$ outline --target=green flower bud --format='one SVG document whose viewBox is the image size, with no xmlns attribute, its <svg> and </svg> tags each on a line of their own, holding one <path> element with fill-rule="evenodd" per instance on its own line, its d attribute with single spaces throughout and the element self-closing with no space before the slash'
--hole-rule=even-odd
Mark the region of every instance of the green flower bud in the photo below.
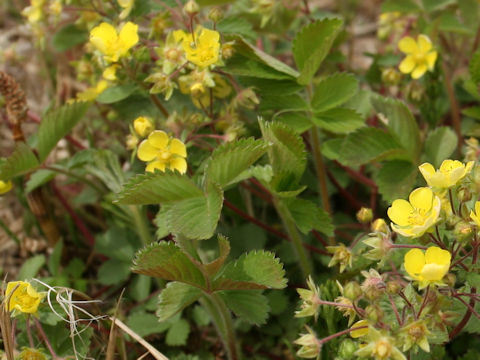
<svg viewBox="0 0 480 360">
<path fill-rule="evenodd" d="M 362 290 L 358 282 L 354 281 L 350 281 L 352 282 L 347 283 L 344 288 L 344 296 L 351 300 L 355 300 L 359 298 L 362 294 Z"/>
<path fill-rule="evenodd" d="M 388 85 L 397 85 L 400 81 L 402 76 L 400 72 L 399 72 L 394 68 L 387 68 L 382 71 L 382 72 L 381 76 L 382 82 Z"/>
<path fill-rule="evenodd" d="M 457 240 L 463 242 L 468 242 L 472 239 L 474 234 L 474 230 L 473 226 L 469 223 L 462 220 L 457 223 L 454 228 L 453 232 Z"/>
<path fill-rule="evenodd" d="M 374 305 L 370 305 L 365 308 L 365 316 L 373 323 L 375 323 L 383 318 L 384 314 L 384 312 L 378 307 Z"/>
<path fill-rule="evenodd" d="M 371 225 L 371 231 L 374 232 L 378 232 L 387 233 L 389 230 L 388 226 L 383 218 L 377 218 Z"/>
<path fill-rule="evenodd" d="M 402 288 L 401 284 L 397 281 L 388 281 L 386 284 L 386 292 L 389 294 L 393 295 L 399 293 L 399 292 Z"/>
<path fill-rule="evenodd" d="M 195 0 L 190 0 L 184 5 L 183 9 L 185 13 L 191 16 L 196 14 L 200 11 L 200 7 L 199 6 Z"/>
<path fill-rule="evenodd" d="M 223 11 L 219 8 L 217 7 L 213 7 L 209 12 L 208 17 L 212 22 L 217 23 L 223 19 L 224 15 Z"/>
<path fill-rule="evenodd" d="M 457 191 L 457 195 L 458 199 L 462 202 L 466 202 L 472 199 L 472 195 L 471 191 L 467 188 L 459 188 Z"/>
<path fill-rule="evenodd" d="M 373 218 L 373 214 L 372 209 L 363 207 L 356 213 L 356 217 L 359 222 L 363 224 L 365 224 L 371 222 Z"/>
<path fill-rule="evenodd" d="M 351 339 L 346 339 L 341 342 L 339 347 L 338 356 L 345 360 L 355 359 L 354 358 L 354 353 L 358 348 L 358 346 L 356 342 Z"/>
<path fill-rule="evenodd" d="M 456 280 L 456 276 L 454 274 L 450 273 L 449 273 L 444 276 L 443 280 L 448 286 L 453 287 L 455 286 Z"/>
</svg>

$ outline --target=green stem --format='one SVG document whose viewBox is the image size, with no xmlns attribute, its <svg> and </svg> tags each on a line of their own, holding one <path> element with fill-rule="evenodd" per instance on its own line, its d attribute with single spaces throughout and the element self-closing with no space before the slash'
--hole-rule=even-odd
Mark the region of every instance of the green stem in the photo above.
<svg viewBox="0 0 480 360">
<path fill-rule="evenodd" d="M 218 294 L 205 294 L 205 296 L 200 299 L 200 302 L 211 316 L 220 337 L 227 352 L 228 358 L 230 360 L 241 360 L 241 354 L 236 339 L 231 315 L 227 307 Z"/>
<path fill-rule="evenodd" d="M 129 206 L 132 215 L 136 230 L 142 241 L 144 245 L 150 244 L 154 240 L 151 235 L 149 227 L 147 221 L 146 223 L 146 218 L 141 206 L 134 205 Z"/>
<path fill-rule="evenodd" d="M 331 206 L 329 201 L 329 197 L 327 187 L 327 175 L 323 158 L 320 147 L 320 142 L 317 128 L 313 127 L 310 131 L 310 135 L 312 143 L 312 148 L 315 165 L 318 180 L 319 184 L 319 189 L 321 196 L 322 203 L 324 210 L 331 214 Z"/>
<path fill-rule="evenodd" d="M 306 278 L 313 273 L 312 265 L 309 258 L 306 253 L 304 248 L 302 244 L 302 238 L 298 230 L 294 220 L 290 212 L 286 206 L 277 198 L 273 196 L 272 200 L 276 210 L 282 221 L 292 243 L 295 251 L 297 255 L 304 278 Z"/>
</svg>

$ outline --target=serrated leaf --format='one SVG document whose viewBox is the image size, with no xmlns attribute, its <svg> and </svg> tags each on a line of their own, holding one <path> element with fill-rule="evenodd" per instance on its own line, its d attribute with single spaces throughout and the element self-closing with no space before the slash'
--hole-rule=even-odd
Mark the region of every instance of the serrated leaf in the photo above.
<svg viewBox="0 0 480 360">
<path fill-rule="evenodd" d="M 332 221 L 328 213 L 312 202 L 307 200 L 295 198 L 293 199 L 284 200 L 285 204 L 290 212 L 296 224 L 300 231 L 306 234 L 313 229 L 317 230 L 328 236 L 332 236 L 334 228 Z"/>
<path fill-rule="evenodd" d="M 480 288 L 480 274 L 469 272 L 471 273 L 467 273 L 466 278 L 466 280 L 471 287 L 476 287 L 477 289 Z"/>
<path fill-rule="evenodd" d="M 129 264 L 125 262 L 114 259 L 109 259 L 101 265 L 98 271 L 97 278 L 99 283 L 103 285 L 110 285 L 121 284 L 129 278 L 130 274 Z"/>
<path fill-rule="evenodd" d="M 117 194 L 117 202 L 124 204 L 154 204 L 171 202 L 203 196 L 203 193 L 197 185 L 192 180 L 185 176 L 172 172 L 158 172 L 139 175 L 132 178 L 123 188 L 121 192 Z"/>
<path fill-rule="evenodd" d="M 275 121 L 280 122 L 284 124 L 293 129 L 296 133 L 301 134 L 308 130 L 313 126 L 313 122 L 311 120 L 311 115 L 304 111 L 287 111 L 283 112 L 277 113 L 275 117 Z"/>
<path fill-rule="evenodd" d="M 289 80 L 293 78 L 291 76 L 276 70 L 263 63 L 249 58 L 237 53 L 235 54 L 228 60 L 224 71 L 232 75 L 252 77 L 263 79 L 276 80 Z"/>
<path fill-rule="evenodd" d="M 33 278 L 35 277 L 46 262 L 45 254 L 40 254 L 29 258 L 22 265 L 19 271 L 17 278 L 22 281 Z"/>
<path fill-rule="evenodd" d="M 153 314 L 142 311 L 137 311 L 131 313 L 128 317 L 127 324 L 130 328 L 140 336 L 145 337 L 154 334 L 158 334 L 166 331 L 171 325 L 167 323 L 163 323 L 159 322 L 158 318 Z"/>
<path fill-rule="evenodd" d="M 217 184 L 223 188 L 234 183 L 240 174 L 246 170 L 266 152 L 267 146 L 263 140 L 247 139 L 242 139 L 236 142 L 231 142 L 221 145 L 213 152 L 206 168 L 205 174 L 208 182 L 212 182 Z"/>
<path fill-rule="evenodd" d="M 342 156 L 341 149 L 343 144 L 344 138 L 333 138 L 335 139 L 330 139 L 323 142 L 321 146 L 321 150 L 323 155 L 324 156 L 328 159 L 333 160 L 340 160 L 341 156 Z"/>
<path fill-rule="evenodd" d="M 235 34 L 243 36 L 250 39 L 256 39 L 256 33 L 253 29 L 252 24 L 245 19 L 241 17 L 235 16 L 230 16 L 223 19 L 217 23 L 217 30 L 222 34 Z"/>
<path fill-rule="evenodd" d="M 331 132 L 337 134 L 348 134 L 364 125 L 364 120 L 361 114 L 352 109 L 342 108 L 335 108 L 324 112 L 315 114 L 312 120 L 315 125 L 323 129 Z"/>
<path fill-rule="evenodd" d="M 450 32 L 465 35 L 473 35 L 473 30 L 466 26 L 460 21 L 455 13 L 444 12 L 437 21 L 438 23 L 439 30 L 446 32 Z"/>
<path fill-rule="evenodd" d="M 160 293 L 159 298 L 158 308 L 156 312 L 159 321 L 165 321 L 199 299 L 202 294 L 201 290 L 188 284 L 177 282 L 170 282 L 162 292 Z"/>
<path fill-rule="evenodd" d="M 418 170 L 411 162 L 398 160 L 392 160 L 384 163 L 382 167 L 375 176 L 375 182 L 377 183 L 379 192 L 383 197 L 383 199 L 389 203 L 398 198 L 406 198 L 414 186 L 417 178 Z"/>
<path fill-rule="evenodd" d="M 455 133 L 451 128 L 447 127 L 438 127 L 430 132 L 428 135 L 424 146 L 425 160 L 431 163 L 436 169 L 440 166 L 442 161 L 448 158 L 455 150 L 457 146 L 458 139 Z"/>
<path fill-rule="evenodd" d="M 354 132 L 349 134 L 342 143 L 340 161 L 347 166 L 355 166 L 378 160 L 389 158 L 407 158 L 410 156 L 397 140 L 391 135 L 383 130 L 371 127 L 359 128 Z"/>
<path fill-rule="evenodd" d="M 170 346 L 181 346 L 186 344 L 190 330 L 190 325 L 185 319 L 181 319 L 172 324 L 167 333 L 165 339 L 166 344 Z"/>
<path fill-rule="evenodd" d="M 208 239 L 214 234 L 221 212 L 223 201 L 223 191 L 217 185 L 211 184 L 205 194 L 200 196 L 178 201 L 168 205 L 167 215 L 169 231 L 175 234 L 181 234 L 191 239 Z"/>
<path fill-rule="evenodd" d="M 47 157 L 53 148 L 56 146 L 57 142 L 70 132 L 73 128 L 84 116 L 90 104 L 86 102 L 74 102 L 76 103 L 64 105 L 47 113 L 41 122 L 38 131 L 38 152 L 40 161 L 43 162 Z"/>
<path fill-rule="evenodd" d="M 211 276 L 215 275 L 222 266 L 230 253 L 230 244 L 227 238 L 221 235 L 218 235 L 218 239 L 219 255 L 216 259 L 204 265 L 206 272 Z"/>
<path fill-rule="evenodd" d="M 303 87 L 293 80 L 276 80 L 264 79 L 253 77 L 241 77 L 237 80 L 245 87 L 253 87 L 257 93 L 261 95 L 262 97 L 266 95 L 288 95 L 293 94 L 297 92 Z"/>
<path fill-rule="evenodd" d="M 344 103 L 357 93 L 358 89 L 358 82 L 354 75 L 346 73 L 338 73 L 323 79 L 316 87 L 311 102 L 311 106 L 315 112 L 322 112 L 336 107 Z"/>
<path fill-rule="evenodd" d="M 439 10 L 457 2 L 456 0 L 422 0 L 422 3 L 424 8 L 427 12 L 431 12 Z"/>
<path fill-rule="evenodd" d="M 403 147 L 410 154 L 412 162 L 417 163 L 420 155 L 420 135 L 418 126 L 415 119 L 406 105 L 402 101 L 394 99 L 377 96 L 371 96 L 371 102 L 376 112 L 384 115 L 388 121 L 387 125 L 390 131 L 398 140 Z"/>
<path fill-rule="evenodd" d="M 257 291 L 253 290 L 249 291 L 237 290 L 230 290 L 228 291 L 220 291 L 219 294 L 225 302 L 228 308 L 234 312 L 236 316 L 250 323 L 258 325 L 265 324 L 267 319 L 270 308 L 267 298 L 262 293 L 262 291 Z"/>
<path fill-rule="evenodd" d="M 480 81 L 480 52 L 475 52 L 477 53 L 474 53 L 470 61 L 469 68 L 470 75 L 472 80 L 476 83 L 478 84 Z"/>
<path fill-rule="evenodd" d="M 327 18 L 322 20 L 317 21 L 306 26 L 297 34 L 293 42 L 293 52 L 296 65 L 301 72 L 297 80 L 300 84 L 305 85 L 309 83 L 319 68 L 324 59 L 330 50 L 333 43 L 343 24 L 342 20 L 338 18 Z"/>
<path fill-rule="evenodd" d="M 265 142 L 271 144 L 268 149 L 268 154 L 273 171 L 275 175 L 280 174 L 292 174 L 296 180 L 299 180 L 305 170 L 306 164 L 306 155 L 304 142 L 301 137 L 290 128 L 284 124 L 278 123 L 270 123 L 259 120 L 260 126 Z"/>
<path fill-rule="evenodd" d="M 220 273 L 214 281 L 212 286 L 214 290 L 231 290 L 254 289 L 260 289 L 273 288 L 280 289 L 285 287 L 287 282 L 285 278 L 285 271 L 279 260 L 273 253 L 264 251 L 253 251 L 243 255 L 237 260 L 229 263 L 222 269 Z"/>
<path fill-rule="evenodd" d="M 5 181 L 17 176 L 24 174 L 30 171 L 39 165 L 38 159 L 28 145 L 22 142 L 18 142 L 15 144 L 15 148 L 12 154 L 7 158 L 0 162 L 0 180 Z"/>
<path fill-rule="evenodd" d="M 259 105 L 260 111 L 275 110 L 279 110 L 300 111 L 309 109 L 308 103 L 298 94 L 291 94 L 289 95 L 271 95 L 263 96 Z"/>
<path fill-rule="evenodd" d="M 178 247 L 174 243 L 162 241 L 148 246 L 138 252 L 136 256 L 132 270 L 137 273 L 167 280 L 183 282 L 199 288 L 204 289 L 206 285 L 206 281 L 204 276 L 191 259 Z"/>
<path fill-rule="evenodd" d="M 25 193 L 28 193 L 41 186 L 53 179 L 56 175 L 57 174 L 53 171 L 44 169 L 40 169 L 32 173 L 25 186 Z"/>
</svg>

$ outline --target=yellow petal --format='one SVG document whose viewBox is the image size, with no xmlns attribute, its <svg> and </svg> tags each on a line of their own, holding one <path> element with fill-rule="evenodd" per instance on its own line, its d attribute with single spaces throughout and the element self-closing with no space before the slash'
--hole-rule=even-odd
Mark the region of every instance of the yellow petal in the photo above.
<svg viewBox="0 0 480 360">
<path fill-rule="evenodd" d="M 469 173 L 472 169 L 474 165 L 475 161 L 470 161 L 466 164 L 465 168 L 467 173 Z"/>
<path fill-rule="evenodd" d="M 439 170 L 442 172 L 446 173 L 452 171 L 453 169 L 460 168 L 464 166 L 460 161 L 457 160 L 445 159 L 440 166 Z"/>
<path fill-rule="evenodd" d="M 349 335 L 353 338 L 358 338 L 364 336 L 368 334 L 369 330 L 368 326 L 369 324 L 367 320 L 360 320 L 353 324 L 350 329 L 355 329 L 355 328 L 367 326 L 368 327 L 356 330 L 352 330 Z"/>
<path fill-rule="evenodd" d="M 8 192 L 12 189 L 13 185 L 11 181 L 7 181 L 5 182 L 0 180 L 0 195 Z"/>
<path fill-rule="evenodd" d="M 475 206 L 475 210 L 476 214 L 480 215 L 480 201 L 476 201 Z"/>
<path fill-rule="evenodd" d="M 425 211 L 429 211 L 432 207 L 433 199 L 434 199 L 434 195 L 431 189 L 427 187 L 422 187 L 414 190 L 409 196 L 409 200 L 412 206 L 417 209 L 421 209 Z"/>
<path fill-rule="evenodd" d="M 117 0 L 118 3 L 122 8 L 126 8 L 133 7 L 134 3 L 134 0 Z"/>
<path fill-rule="evenodd" d="M 104 79 L 112 81 L 116 80 L 116 74 L 117 68 L 120 66 L 115 64 L 108 67 L 103 71 L 102 75 Z"/>
<path fill-rule="evenodd" d="M 164 131 L 158 130 L 154 130 L 156 131 L 151 132 L 149 136 L 148 137 L 148 141 L 150 145 L 158 149 L 164 149 L 168 146 L 169 137 Z"/>
<path fill-rule="evenodd" d="M 414 68 L 416 64 L 415 60 L 413 55 L 407 55 L 404 60 L 400 63 L 399 68 L 400 72 L 407 74 L 411 72 Z"/>
<path fill-rule="evenodd" d="M 411 205 L 408 201 L 402 199 L 398 199 L 393 201 L 392 205 L 387 212 L 390 219 L 395 223 L 401 226 L 409 225 L 409 217 L 413 209 Z"/>
<path fill-rule="evenodd" d="M 156 157 L 158 153 L 159 149 L 151 145 L 149 141 L 147 140 L 143 140 L 141 144 L 139 146 L 137 153 L 138 158 L 143 161 L 150 161 L 156 158 Z"/>
<path fill-rule="evenodd" d="M 434 68 L 435 63 L 437 58 L 437 53 L 436 51 L 432 51 L 426 55 L 426 59 L 427 65 L 429 70 L 433 70 Z"/>
<path fill-rule="evenodd" d="M 153 172 L 157 169 L 163 172 L 165 171 L 165 169 L 166 165 L 164 161 L 160 160 L 156 160 L 149 163 L 148 164 L 146 168 L 146 171 L 149 172 Z"/>
<path fill-rule="evenodd" d="M 405 269 L 409 275 L 413 278 L 418 280 L 420 276 L 418 276 L 421 272 L 425 264 L 425 257 L 423 252 L 419 249 L 412 249 L 405 254 L 404 261 L 404 265 Z"/>
<path fill-rule="evenodd" d="M 135 24 L 131 22 L 127 22 L 122 28 L 119 34 L 119 39 L 123 53 L 125 53 L 133 46 L 139 41 L 138 32 L 138 25 Z"/>
<path fill-rule="evenodd" d="M 432 186 L 429 181 L 431 177 L 436 173 L 435 169 L 432 164 L 431 164 L 427 162 L 425 163 L 424 163 L 418 167 L 425 180 L 429 186 Z"/>
<path fill-rule="evenodd" d="M 201 32 L 199 36 L 199 41 L 203 43 L 206 43 L 214 45 L 214 44 L 219 42 L 220 36 L 218 32 L 210 29 L 202 28 Z"/>
<path fill-rule="evenodd" d="M 418 79 L 424 75 L 427 70 L 427 65 L 423 64 L 420 64 L 414 69 L 411 75 L 413 79 Z"/>
<path fill-rule="evenodd" d="M 420 274 L 422 278 L 422 280 L 429 281 L 437 281 L 441 280 L 448 271 L 449 267 L 449 265 L 430 264 L 426 264 L 423 268 Z"/>
<path fill-rule="evenodd" d="M 401 51 L 407 54 L 415 53 L 418 52 L 418 47 L 416 41 L 411 37 L 408 36 L 403 38 L 399 41 L 398 46 L 400 50 Z"/>
<path fill-rule="evenodd" d="M 441 265 L 450 265 L 451 257 L 451 255 L 449 251 L 434 246 L 428 248 L 425 253 L 425 264 L 429 264 L 433 263 Z"/>
<path fill-rule="evenodd" d="M 170 169 L 179 171 L 182 175 L 183 174 L 186 172 L 187 168 L 187 163 L 185 159 L 181 157 L 175 157 L 177 158 L 172 158 L 170 161 Z"/>
<path fill-rule="evenodd" d="M 480 227 L 480 219 L 472 210 L 470 213 L 470 218 L 474 221 L 476 225 Z M 475 207 L 477 208 L 477 204 Z"/>
<path fill-rule="evenodd" d="M 182 41 L 187 35 L 183 30 L 175 30 L 173 33 L 173 37 L 176 43 L 178 43 Z"/>
<path fill-rule="evenodd" d="M 172 140 L 170 144 L 170 151 L 173 155 L 174 154 L 178 155 L 182 157 L 186 157 L 187 156 L 186 147 L 184 143 L 177 139 L 172 139 Z"/>
<path fill-rule="evenodd" d="M 105 54 L 108 50 L 107 47 L 107 43 L 116 42 L 118 38 L 116 30 L 111 24 L 104 22 L 98 26 L 92 29 L 90 33 L 90 42 L 100 51 Z"/>
<path fill-rule="evenodd" d="M 432 49 L 432 45 L 431 41 L 429 37 L 423 34 L 422 34 L 418 36 L 417 39 L 418 48 L 420 52 L 426 53 Z"/>
</svg>

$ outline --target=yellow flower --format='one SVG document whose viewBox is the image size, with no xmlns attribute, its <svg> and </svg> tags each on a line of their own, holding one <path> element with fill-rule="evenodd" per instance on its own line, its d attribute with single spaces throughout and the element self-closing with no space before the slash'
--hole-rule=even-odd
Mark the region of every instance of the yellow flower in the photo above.
<svg viewBox="0 0 480 360">
<path fill-rule="evenodd" d="M 476 225 L 480 227 L 480 201 L 476 201 L 475 206 L 475 211 L 471 210 L 470 215 L 471 219 L 475 222 Z"/>
<path fill-rule="evenodd" d="M 88 88 L 84 91 L 77 94 L 77 99 L 81 101 L 92 101 L 96 99 L 98 95 L 99 95 L 108 87 L 108 83 L 104 80 L 100 80 L 97 84 L 96 86 Z"/>
<path fill-rule="evenodd" d="M 430 348 L 429 343 L 427 336 L 431 333 L 423 320 L 419 320 L 402 327 L 399 332 L 400 337 L 403 341 L 403 351 L 408 351 L 413 345 L 417 345 L 426 352 L 430 352 Z"/>
<path fill-rule="evenodd" d="M 441 281 L 449 269 L 451 260 L 451 255 L 449 251 L 441 249 L 438 247 L 429 247 L 425 253 L 419 249 L 413 249 L 407 252 L 404 258 L 404 265 L 405 269 L 411 278 L 420 282 L 420 288 L 423 288 L 430 284 L 444 285 Z"/>
<path fill-rule="evenodd" d="M 140 116 L 134 120 L 133 125 L 135 131 L 139 136 L 144 137 L 145 137 L 151 133 L 154 129 L 153 120 L 148 117 Z"/>
<path fill-rule="evenodd" d="M 372 358 L 376 360 L 408 360 L 405 356 L 396 346 L 393 338 L 385 335 L 373 327 L 369 327 L 367 336 L 369 341 L 365 346 L 360 347 L 360 349 L 356 351 L 354 355 L 361 357 L 365 357 Z"/>
<path fill-rule="evenodd" d="M 7 181 L 5 182 L 0 180 L 0 195 L 8 192 L 12 189 L 13 185 L 11 181 Z"/>
<path fill-rule="evenodd" d="M 346 247 L 342 244 L 336 246 L 326 246 L 327 251 L 333 255 L 328 265 L 330 267 L 337 265 L 335 264 L 340 264 L 340 268 L 339 270 L 341 274 L 347 267 L 352 267 L 352 261 L 353 259 L 351 250 Z"/>
<path fill-rule="evenodd" d="M 138 32 L 138 25 L 128 21 L 122 28 L 118 34 L 116 30 L 113 26 L 104 22 L 90 31 L 90 43 L 104 55 L 104 59 L 109 62 L 116 62 L 121 57 L 126 56 L 130 48 L 131 48 L 139 41 Z"/>
<path fill-rule="evenodd" d="M 135 1 L 136 0 L 117 0 L 118 3 L 120 7 L 124 8 L 123 9 L 119 16 L 120 19 L 125 19 L 130 13 L 134 5 Z"/>
<path fill-rule="evenodd" d="M 137 155 L 140 160 L 149 162 L 146 168 L 146 172 L 154 172 L 155 168 L 165 172 L 165 169 L 177 170 L 182 174 L 186 172 L 187 168 L 187 164 L 185 159 L 187 155 L 186 148 L 183 142 L 175 138 L 171 138 L 163 131 L 155 130 L 139 146 Z"/>
<path fill-rule="evenodd" d="M 36 291 L 30 283 L 22 281 L 17 281 L 13 282 L 9 282 L 6 289 L 5 294 L 5 300 L 8 300 L 8 306 L 5 302 L 6 311 L 12 311 L 16 310 L 23 313 L 36 313 L 39 305 L 43 297 L 43 294 Z"/>
<path fill-rule="evenodd" d="M 404 236 L 414 238 L 422 236 L 426 232 L 436 223 L 439 217 L 441 206 L 441 202 L 439 197 L 434 195 L 431 189 L 426 187 L 422 187 L 413 191 L 409 197 L 409 201 L 398 199 L 394 201 L 387 211 L 389 217 L 395 224 L 390 225 L 394 231 Z"/>
<path fill-rule="evenodd" d="M 181 30 L 174 31 L 173 35 L 176 42 L 180 42 L 181 41 L 184 52 L 185 51 L 187 60 L 200 67 L 206 67 L 217 62 L 219 57 L 220 41 L 219 43 L 220 36 L 217 31 L 206 29 L 202 27 L 198 27 L 195 32 L 194 36 Z"/>
<path fill-rule="evenodd" d="M 439 188 L 449 188 L 454 186 L 470 172 L 474 165 L 474 161 L 471 161 L 465 164 L 457 160 L 448 160 L 443 161 L 439 169 L 435 171 L 435 168 L 429 163 L 425 163 L 419 166 L 419 169 L 429 186 Z"/>
<path fill-rule="evenodd" d="M 46 1 L 44 0 L 32 0 L 31 5 L 22 10 L 22 15 L 26 17 L 30 23 L 36 23 L 40 21 L 44 15 L 43 7 L 44 7 Z"/>
<path fill-rule="evenodd" d="M 49 5 L 49 9 L 52 14 L 58 17 L 61 14 L 62 10 L 62 4 L 61 0 L 55 0 Z"/>
<path fill-rule="evenodd" d="M 367 335 L 369 332 L 369 327 L 368 329 L 369 324 L 367 320 L 361 320 L 352 325 L 351 328 L 352 329 L 367 326 L 364 328 L 356 330 L 352 330 L 349 335 L 353 338 L 358 338 Z"/>
<path fill-rule="evenodd" d="M 428 70 L 432 71 L 434 67 L 437 56 L 437 52 L 432 49 L 432 43 L 428 36 L 422 34 L 417 37 L 417 41 L 411 37 L 404 37 L 399 41 L 398 46 L 401 51 L 407 55 L 404 60 L 400 63 L 399 68 L 400 71 L 405 74 L 411 73 L 412 79 L 418 79 Z"/>
<path fill-rule="evenodd" d="M 116 74 L 117 69 L 120 67 L 117 63 L 106 68 L 105 69 L 102 74 L 102 77 L 107 80 L 112 81 L 116 80 L 117 79 Z"/>
</svg>

